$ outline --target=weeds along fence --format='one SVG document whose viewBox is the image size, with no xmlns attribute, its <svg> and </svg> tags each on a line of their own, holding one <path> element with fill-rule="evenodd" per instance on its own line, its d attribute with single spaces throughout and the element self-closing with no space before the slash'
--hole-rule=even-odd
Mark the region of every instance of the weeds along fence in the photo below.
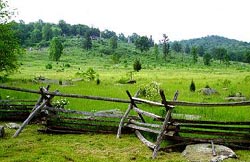
<svg viewBox="0 0 250 162">
<path fill-rule="evenodd" d="M 122 133 L 128 133 L 135 132 L 138 138 L 151 149 L 153 149 L 153 157 L 156 157 L 158 151 L 177 146 L 185 145 L 191 143 L 210 142 L 218 144 L 222 144 L 239 148 L 250 149 L 250 120 L 238 122 L 232 121 L 216 121 L 188 120 L 175 117 L 172 110 L 177 106 L 196 107 L 224 107 L 226 112 L 227 107 L 232 107 L 245 106 L 250 107 L 250 101 L 223 103 L 196 103 L 177 101 L 178 93 L 175 94 L 173 101 L 167 101 L 163 91 L 160 93 L 162 100 L 161 102 L 155 102 L 139 98 L 138 99 L 137 93 L 133 98 L 127 90 L 128 99 L 109 98 L 96 96 L 88 96 L 73 94 L 63 94 L 58 92 L 60 91 L 49 92 L 49 87 L 42 88 L 38 91 L 12 87 L 0 86 L 0 88 L 24 92 L 40 94 L 41 95 L 28 118 L 24 122 L 21 128 L 16 133 L 14 136 L 17 136 L 25 126 L 34 116 L 40 112 L 42 112 L 47 115 L 43 119 L 45 126 L 45 132 L 56 133 L 82 133 L 86 132 L 109 133 L 117 133 L 118 139 Z M 105 110 L 98 112 L 89 112 L 61 109 L 63 108 L 55 108 L 50 102 L 54 96 L 58 96 L 97 100 L 112 102 L 128 103 L 129 104 L 126 112 L 121 112 L 114 110 Z M 174 145 L 162 148 L 162 140 L 166 140 L 177 141 Z M 145 134 L 153 134 L 157 137 L 155 141 L 149 140 Z M 165 115 L 156 114 L 156 110 L 160 107 L 165 110 Z M 154 110 L 151 113 L 148 109 Z"/>
</svg>

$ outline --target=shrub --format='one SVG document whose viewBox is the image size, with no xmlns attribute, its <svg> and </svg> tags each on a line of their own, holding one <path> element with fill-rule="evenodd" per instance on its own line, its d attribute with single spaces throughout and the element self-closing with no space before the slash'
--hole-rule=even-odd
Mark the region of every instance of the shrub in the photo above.
<svg viewBox="0 0 250 162">
<path fill-rule="evenodd" d="M 68 63 L 63 66 L 67 68 L 71 67 L 72 66 Z"/>
<path fill-rule="evenodd" d="M 141 70 L 142 66 L 140 61 L 141 60 L 137 59 L 134 61 L 134 63 L 133 67 L 136 72 L 137 70 L 137 72 Z"/>
<path fill-rule="evenodd" d="M 196 89 L 194 81 L 192 79 L 190 86 L 190 90 L 191 92 L 195 92 Z"/>
<path fill-rule="evenodd" d="M 99 85 L 101 81 L 99 80 L 101 79 L 97 78 L 96 83 L 98 85 Z"/>
<path fill-rule="evenodd" d="M 85 74 L 85 76 L 88 80 L 92 81 L 95 80 L 96 76 L 96 73 L 93 68 L 89 67 L 91 68 L 88 68 Z"/>
<path fill-rule="evenodd" d="M 47 69 L 52 69 L 52 64 L 48 64 L 44 67 Z"/>
<path fill-rule="evenodd" d="M 140 88 L 140 96 L 148 98 L 154 100 L 158 97 L 159 97 L 160 85 L 158 82 L 152 81 L 154 82 L 152 82 L 149 84 Z"/>
<path fill-rule="evenodd" d="M 89 81 L 94 81 L 98 76 L 98 75 L 92 67 L 88 68 L 86 72 L 82 72 L 82 71 L 76 73 L 76 75 L 78 75 L 84 78 L 85 79 L 87 79 Z"/>
<path fill-rule="evenodd" d="M 62 80 L 59 80 L 59 85 L 62 85 Z"/>
</svg>

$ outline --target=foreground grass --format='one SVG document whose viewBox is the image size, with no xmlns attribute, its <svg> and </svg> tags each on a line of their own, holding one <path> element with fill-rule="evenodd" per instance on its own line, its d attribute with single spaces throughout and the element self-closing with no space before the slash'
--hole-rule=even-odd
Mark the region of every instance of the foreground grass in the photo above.
<svg viewBox="0 0 250 162">
<path fill-rule="evenodd" d="M 0 148 L 0 161 L 10 162 L 19 161 L 17 162 L 40 161 L 38 162 L 45 161 L 61 162 L 66 161 L 79 161 L 94 162 L 103 161 L 107 162 L 114 161 L 119 161 L 123 162 L 132 161 L 152 161 L 151 154 L 152 156 L 152 151 L 143 144 L 133 135 L 123 135 L 121 139 L 116 139 L 116 135 L 95 134 L 69 135 L 57 135 L 43 134 L 36 131 L 41 126 L 37 125 L 28 125 L 25 129 L 17 138 L 10 137 L 14 134 L 15 130 L 11 130 L 6 128 L 6 137 L 0 139 L 1 143 Z M 172 153 L 165 153 L 161 152 L 155 162 L 167 161 L 185 161 L 180 152 Z"/>
<path fill-rule="evenodd" d="M 150 162 L 148 161 L 163 162 L 184 162 L 188 161 L 181 155 L 181 152 L 171 152 L 173 153 L 160 152 L 155 160 L 151 159 L 152 152 L 133 135 L 123 135 L 121 139 L 117 139 L 114 134 L 107 135 L 103 134 L 89 134 L 73 135 L 69 134 L 65 135 L 43 134 L 36 131 L 42 126 L 37 125 L 28 125 L 20 135 L 16 138 L 11 137 L 16 131 L 6 128 L 6 136 L 2 139 L 0 139 L 1 144 L 0 147 L 0 161 L 7 162 L 51 162 L 49 161 L 58 162 L 80 161 L 93 162 L 116 162 L 139 161 Z M 250 158 L 250 151 L 236 151 L 236 153 L 239 157 L 239 159 L 231 159 L 225 161 L 227 162 L 247 162 Z M 4 125 L 6 123 L 1 122 L 0 125 Z"/>
</svg>

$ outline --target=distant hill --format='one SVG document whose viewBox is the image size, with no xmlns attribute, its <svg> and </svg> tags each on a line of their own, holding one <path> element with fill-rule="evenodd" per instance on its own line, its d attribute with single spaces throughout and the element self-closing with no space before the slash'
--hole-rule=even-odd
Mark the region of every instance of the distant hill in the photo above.
<svg viewBox="0 0 250 162">
<path fill-rule="evenodd" d="M 240 61 L 242 61 L 244 54 L 247 51 L 245 50 L 250 50 L 250 43 L 236 40 L 234 39 L 230 39 L 223 37 L 215 35 L 210 35 L 212 36 L 208 36 L 200 38 L 185 40 L 179 41 L 183 48 L 184 47 L 188 45 L 191 49 L 192 46 L 197 46 L 197 47 L 201 46 L 204 48 L 205 52 L 211 52 L 213 48 L 217 48 L 221 47 L 226 49 L 231 58 L 231 60 Z"/>
</svg>

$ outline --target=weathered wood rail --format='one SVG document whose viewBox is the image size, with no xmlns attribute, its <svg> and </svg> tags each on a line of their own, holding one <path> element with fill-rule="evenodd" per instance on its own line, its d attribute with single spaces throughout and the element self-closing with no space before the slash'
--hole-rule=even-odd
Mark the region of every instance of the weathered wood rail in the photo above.
<svg viewBox="0 0 250 162">
<path fill-rule="evenodd" d="M 176 106 L 181 106 L 200 107 L 218 107 L 237 106 L 250 106 L 250 101 L 235 102 L 217 103 L 202 103 L 182 101 L 167 101 L 169 105 Z M 130 100 L 117 98 L 103 97 L 97 96 L 93 96 L 74 94 L 69 94 L 50 92 L 44 92 L 45 95 L 49 95 L 65 97 L 76 98 L 83 99 L 98 100 L 111 102 L 130 103 Z M 5 86 L 4 85 L 0 85 L 0 89 L 12 90 L 22 92 L 37 94 L 40 94 L 41 96 L 41 91 L 34 90 L 22 88 Z M 134 97 L 133 99 L 135 103 L 146 103 L 150 104 L 154 106 L 161 106 L 159 107 L 165 106 L 161 103 L 150 101 L 147 100 Z"/>
<path fill-rule="evenodd" d="M 36 101 L 34 100 L 0 100 L 0 121 L 22 121 L 26 119 L 29 115 L 32 110 L 33 107 Z"/>
<path fill-rule="evenodd" d="M 119 122 L 123 114 L 119 114 L 121 113 L 114 110 L 110 111 L 94 112 L 96 113 L 90 112 L 79 111 L 73 110 L 68 110 L 50 107 L 45 107 L 44 109 L 49 111 L 50 116 L 49 114 L 45 119 L 44 124 L 46 127 L 43 131 L 49 133 L 74 133 L 79 134 L 88 132 L 103 133 L 113 133 L 113 134 L 117 132 Z M 131 133 L 131 129 L 125 128 L 122 130 L 126 133 Z M 130 120 L 137 119 L 137 117 L 135 116 L 129 116 Z"/>
</svg>

